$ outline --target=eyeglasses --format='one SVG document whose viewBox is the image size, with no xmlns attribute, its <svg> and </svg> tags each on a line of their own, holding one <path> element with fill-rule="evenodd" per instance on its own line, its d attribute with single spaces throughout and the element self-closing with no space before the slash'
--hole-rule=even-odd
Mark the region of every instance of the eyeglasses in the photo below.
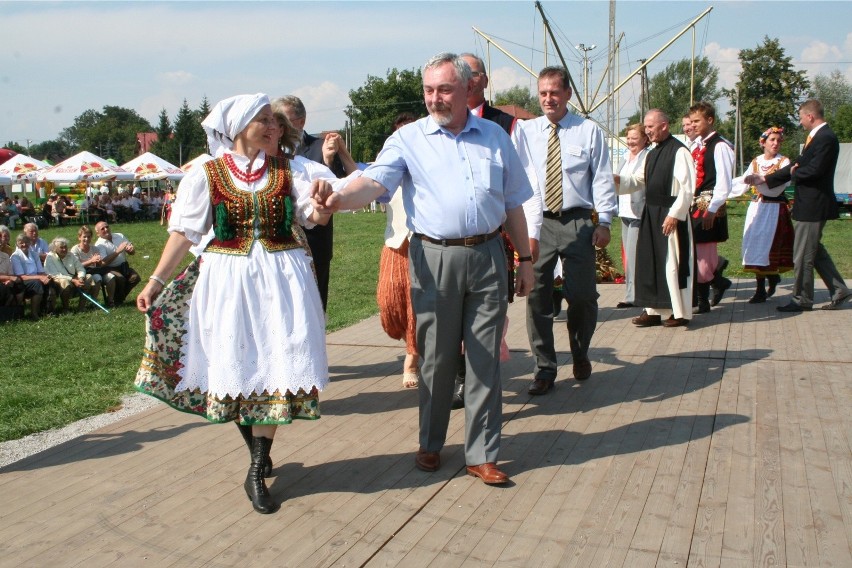
<svg viewBox="0 0 852 568">
<path fill-rule="evenodd" d="M 484 76 L 487 74 L 484 72 L 472 71 L 471 73 L 472 77 L 477 77 Z"/>
</svg>

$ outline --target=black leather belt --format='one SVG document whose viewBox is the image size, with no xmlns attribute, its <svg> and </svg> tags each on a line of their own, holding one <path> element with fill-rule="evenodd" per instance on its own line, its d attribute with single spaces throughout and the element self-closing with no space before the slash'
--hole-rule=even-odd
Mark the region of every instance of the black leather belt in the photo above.
<svg viewBox="0 0 852 568">
<path fill-rule="evenodd" d="M 579 207 L 575 207 L 559 211 L 561 212 L 556 213 L 546 210 L 542 213 L 544 218 L 553 219 L 559 219 L 562 217 L 569 215 L 583 212 L 586 213 L 591 214 L 592 210 L 590 209 Z"/>
<path fill-rule="evenodd" d="M 414 236 L 424 241 L 434 244 L 445 246 L 459 246 L 472 247 L 486 242 L 496 237 L 500 234 L 499 229 L 489 234 L 477 235 L 468 237 L 452 239 L 435 239 L 419 233 L 414 233 Z"/>
</svg>

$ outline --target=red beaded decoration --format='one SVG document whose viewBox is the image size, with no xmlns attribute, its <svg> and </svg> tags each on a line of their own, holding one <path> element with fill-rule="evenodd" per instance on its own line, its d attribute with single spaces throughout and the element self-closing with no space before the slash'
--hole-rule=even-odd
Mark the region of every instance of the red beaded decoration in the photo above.
<svg viewBox="0 0 852 568">
<path fill-rule="evenodd" d="M 265 158 L 263 165 L 253 172 L 246 171 L 245 173 L 239 170 L 231 154 L 224 154 L 224 160 L 230 173 L 237 179 L 245 183 L 252 183 L 257 181 L 262 178 L 267 168 L 267 161 Z"/>
</svg>

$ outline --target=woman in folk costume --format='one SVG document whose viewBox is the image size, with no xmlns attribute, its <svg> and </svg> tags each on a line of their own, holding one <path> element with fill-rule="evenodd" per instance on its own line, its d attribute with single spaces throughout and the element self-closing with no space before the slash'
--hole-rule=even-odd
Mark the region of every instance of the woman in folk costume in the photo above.
<svg viewBox="0 0 852 568">
<path fill-rule="evenodd" d="M 324 315 L 305 240 L 299 224 L 328 223 L 329 216 L 315 212 L 312 191 L 322 201 L 332 189 L 325 181 L 312 184 L 292 178 L 288 160 L 266 154 L 262 149 L 280 134 L 266 94 L 236 96 L 219 102 L 203 122 L 212 154 L 218 157 L 191 171 L 181 182 L 169 223 L 170 235 L 154 273 L 137 299 L 137 309 L 146 313 L 146 351 L 136 379 L 136 388 L 183 411 L 199 414 L 214 423 L 233 422 L 251 429 L 251 464 L 243 487 L 257 512 L 271 513 L 278 509 L 263 480 L 271 465 L 269 454 L 277 426 L 290 423 L 294 418 L 319 419 L 318 393 L 328 382 Z M 212 226 L 214 236 L 203 253 L 166 287 L 165 282 L 193 244 L 200 242 Z"/>
<path fill-rule="evenodd" d="M 408 248 L 411 232 L 407 226 L 401 191 L 397 191 L 387 206 L 387 219 L 385 235 L 385 244 L 381 253 L 377 289 L 377 303 L 379 307 L 381 325 L 389 337 L 398 340 L 403 339 L 406 344 L 406 355 L 403 365 L 403 374 L 402 383 L 404 388 L 416 388 L 419 383 L 419 358 L 416 341 L 416 322 L 411 300 L 408 255 Z M 399 114 L 393 124 L 395 130 L 415 121 L 415 115 L 405 112 Z"/>
<path fill-rule="evenodd" d="M 791 160 L 779 153 L 783 137 L 783 128 L 771 127 L 760 135 L 760 143 L 765 153 L 754 158 L 742 177 L 734 179 L 731 196 L 738 197 L 751 191 L 754 197 L 747 210 L 742 245 L 744 270 L 756 273 L 756 292 L 748 303 L 762 303 L 773 295 L 781 279 L 780 274 L 793 269 L 793 247 L 794 231 L 784 191 L 790 182 L 770 189 L 764 184 L 749 186 L 744 183 L 745 176 L 751 174 L 765 176 L 786 166 Z M 767 291 L 766 279 L 770 283 Z"/>
</svg>

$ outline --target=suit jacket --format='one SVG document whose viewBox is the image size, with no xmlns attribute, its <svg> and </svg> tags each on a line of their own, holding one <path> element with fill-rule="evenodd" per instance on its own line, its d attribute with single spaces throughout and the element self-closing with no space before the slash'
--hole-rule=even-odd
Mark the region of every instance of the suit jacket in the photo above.
<svg viewBox="0 0 852 568">
<path fill-rule="evenodd" d="M 304 139 L 296 153 L 306 158 L 324 165 L 322 147 L 324 140 L 304 132 Z M 342 178 L 346 176 L 345 170 L 339 156 L 335 155 L 333 162 L 329 167 L 337 178 Z"/>
<path fill-rule="evenodd" d="M 834 133 L 827 124 L 817 131 L 800 156 L 785 167 L 765 177 L 767 186 L 772 188 L 792 180 L 794 187 L 794 201 L 792 209 L 792 218 L 797 221 L 812 222 L 831 220 L 839 218 L 839 209 L 834 192 L 834 176 L 839 154 L 839 141 Z M 790 170 L 793 164 L 799 164 L 792 176 Z"/>
<path fill-rule="evenodd" d="M 505 130 L 507 134 L 511 135 L 516 122 L 516 118 L 509 114 L 499 109 L 489 106 L 487 102 L 483 105 L 482 118 L 489 120 L 498 124 Z"/>
</svg>

